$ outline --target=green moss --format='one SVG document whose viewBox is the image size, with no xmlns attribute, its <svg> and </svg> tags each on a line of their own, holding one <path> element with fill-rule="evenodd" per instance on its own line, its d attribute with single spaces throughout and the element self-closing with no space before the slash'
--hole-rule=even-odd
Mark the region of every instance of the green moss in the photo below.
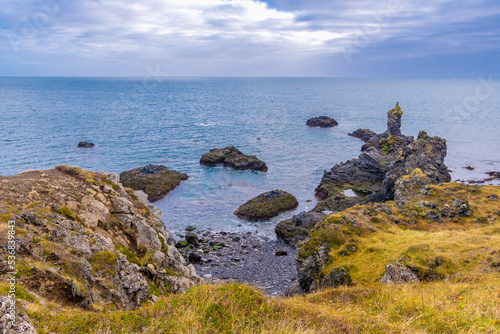
<svg viewBox="0 0 500 334">
<path fill-rule="evenodd" d="M 144 263 L 138 259 L 136 255 L 131 251 L 125 247 L 121 246 L 119 250 L 121 254 L 125 255 L 128 261 L 131 263 L 137 264 L 139 266 L 144 266 Z"/>
<path fill-rule="evenodd" d="M 281 190 L 276 190 L 264 193 L 250 200 L 238 208 L 234 213 L 239 218 L 251 221 L 262 221 L 278 215 L 282 212 L 296 208 L 298 205 L 298 201 L 293 195 Z"/>
<path fill-rule="evenodd" d="M 78 215 L 72 212 L 68 207 L 64 206 L 63 207 L 59 207 L 57 210 L 57 212 L 65 217 L 70 219 L 73 220 L 80 221 L 81 219 Z"/>
<path fill-rule="evenodd" d="M 114 266 L 119 256 L 119 254 L 107 251 L 104 251 L 97 254 L 90 259 L 90 263 L 94 271 L 104 273 L 102 274 L 107 274 L 110 276 L 114 276 L 116 273 Z"/>
</svg>

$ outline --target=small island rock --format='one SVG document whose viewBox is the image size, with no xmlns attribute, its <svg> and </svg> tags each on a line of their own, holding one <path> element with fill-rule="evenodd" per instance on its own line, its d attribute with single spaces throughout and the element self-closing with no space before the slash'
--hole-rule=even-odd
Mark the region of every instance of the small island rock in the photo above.
<svg viewBox="0 0 500 334">
<path fill-rule="evenodd" d="M 95 146 L 95 144 L 91 142 L 90 142 L 82 141 L 84 142 L 79 142 L 77 146 L 77 147 L 82 148 L 91 148 Z"/>
<path fill-rule="evenodd" d="M 296 208 L 298 205 L 298 201 L 293 195 L 282 190 L 274 190 L 262 194 L 250 200 L 238 208 L 234 213 L 239 218 L 250 221 L 263 221 L 276 216 L 283 212 Z"/>
<path fill-rule="evenodd" d="M 308 120 L 307 119 L 306 125 L 312 127 L 320 127 L 324 128 L 329 127 L 333 127 L 338 125 L 338 122 L 332 118 L 331 118 L 327 116 L 319 116 L 321 117 L 312 118 Z"/>
<path fill-rule="evenodd" d="M 376 133 L 368 129 L 361 129 L 361 128 L 347 135 L 358 138 L 365 142 L 369 141 L 369 139 L 376 135 Z"/>
<path fill-rule="evenodd" d="M 120 182 L 125 186 L 137 190 L 143 190 L 148 196 L 148 200 L 152 202 L 159 200 L 167 195 L 171 191 L 178 186 L 180 182 L 187 179 L 189 175 L 171 170 L 164 166 L 158 165 L 148 165 L 142 167 L 123 172 L 120 175 Z"/>
<path fill-rule="evenodd" d="M 227 167 L 230 167 L 237 170 L 250 170 L 266 172 L 268 168 L 265 163 L 254 155 L 247 155 L 243 154 L 240 150 L 233 146 L 228 146 L 221 149 L 213 149 L 209 152 L 204 154 L 200 160 L 200 164 L 211 167 L 221 164 Z"/>
</svg>

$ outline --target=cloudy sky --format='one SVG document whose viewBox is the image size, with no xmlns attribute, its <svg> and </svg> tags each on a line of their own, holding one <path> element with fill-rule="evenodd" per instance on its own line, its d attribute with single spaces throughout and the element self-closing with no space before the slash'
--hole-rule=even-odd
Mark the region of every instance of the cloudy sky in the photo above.
<svg viewBox="0 0 500 334">
<path fill-rule="evenodd" d="M 236 0 L 0 0 L 0 76 L 143 76 L 153 71 L 161 75 L 180 76 L 335 76 L 474 77 L 500 73 L 500 2 L 496 0 L 272 0 L 264 1 Z"/>
</svg>

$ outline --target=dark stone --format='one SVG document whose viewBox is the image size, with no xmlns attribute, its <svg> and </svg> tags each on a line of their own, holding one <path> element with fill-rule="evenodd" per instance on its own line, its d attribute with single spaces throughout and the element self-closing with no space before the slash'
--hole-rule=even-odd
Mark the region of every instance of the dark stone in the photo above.
<svg viewBox="0 0 500 334">
<path fill-rule="evenodd" d="M 190 226 L 189 226 L 185 228 L 185 232 L 186 231 L 190 232 L 196 230 L 196 227 Z"/>
<path fill-rule="evenodd" d="M 77 146 L 77 147 L 82 148 L 91 148 L 95 146 L 95 144 L 91 142 L 79 142 Z"/>
<path fill-rule="evenodd" d="M 163 198 L 180 184 L 180 182 L 187 179 L 189 175 L 171 170 L 164 166 L 158 165 L 148 165 L 143 167 L 138 168 L 123 172 L 120 175 L 120 182 L 125 186 L 137 190 L 141 190 L 148 194 L 148 200 L 153 202 Z"/>
<path fill-rule="evenodd" d="M 401 136 L 401 118 L 403 114 L 403 112 L 400 107 L 398 101 L 395 108 L 388 111 L 388 113 L 387 132 L 391 134 L 393 136 Z"/>
<path fill-rule="evenodd" d="M 195 246 L 195 247 L 198 246 L 199 242 L 199 239 L 197 235 L 193 233 L 189 232 L 185 237 L 185 238 L 188 243 L 189 244 Z"/>
<path fill-rule="evenodd" d="M 275 255 L 278 256 L 286 256 L 289 254 L 284 250 L 279 250 L 275 252 Z"/>
<path fill-rule="evenodd" d="M 473 171 L 471 170 L 475 170 L 475 168 L 471 166 L 466 166 L 464 167 L 462 168 L 464 169 Z"/>
<path fill-rule="evenodd" d="M 186 241 L 180 241 L 176 243 L 175 242 L 175 247 L 178 248 L 184 248 L 188 246 L 188 242 Z"/>
<path fill-rule="evenodd" d="M 263 221 L 276 216 L 283 212 L 296 208 L 298 205 L 298 201 L 293 195 L 281 190 L 275 190 L 261 194 L 250 200 L 238 208 L 234 213 L 238 218 L 250 221 Z"/>
<path fill-rule="evenodd" d="M 368 129 L 361 129 L 361 128 L 347 135 L 358 138 L 365 142 L 369 141 L 369 139 L 376 135 L 376 133 Z"/>
<path fill-rule="evenodd" d="M 234 146 L 228 146 L 222 149 L 213 149 L 209 152 L 204 154 L 200 160 L 200 164 L 211 167 L 221 164 L 227 167 L 230 167 L 237 170 L 250 170 L 266 172 L 268 169 L 265 163 L 254 155 L 246 155 L 244 154 Z"/>
<path fill-rule="evenodd" d="M 331 118 L 327 116 L 319 116 L 321 117 L 312 118 L 308 120 L 307 119 L 306 125 L 312 127 L 320 127 L 324 128 L 329 127 L 333 127 L 338 125 L 338 122 L 332 118 Z"/>
<path fill-rule="evenodd" d="M 297 215 L 294 215 L 292 218 L 284 220 L 278 223 L 275 228 L 275 232 L 278 238 L 284 241 L 284 242 L 293 246 L 297 246 L 301 242 L 307 238 L 308 238 L 310 232 L 317 222 L 324 220 L 325 215 L 321 213 L 312 211 L 310 212 L 302 212 Z"/>
<path fill-rule="evenodd" d="M 202 260 L 202 256 L 199 254 L 194 252 L 189 254 L 188 258 L 191 263 L 200 263 Z"/>
</svg>

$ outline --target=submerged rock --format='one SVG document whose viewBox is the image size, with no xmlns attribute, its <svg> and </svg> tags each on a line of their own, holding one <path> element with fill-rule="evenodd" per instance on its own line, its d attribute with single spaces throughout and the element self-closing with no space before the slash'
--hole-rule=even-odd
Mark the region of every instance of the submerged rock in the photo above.
<svg viewBox="0 0 500 334">
<path fill-rule="evenodd" d="M 361 139 L 364 142 L 366 142 L 371 138 L 376 135 L 376 133 L 368 129 L 361 129 L 361 128 L 347 135 Z"/>
<path fill-rule="evenodd" d="M 95 144 L 91 142 L 87 142 L 83 141 L 85 142 L 79 142 L 77 146 L 77 147 L 82 148 L 91 148 L 95 146 Z"/>
<path fill-rule="evenodd" d="M 137 190 L 143 190 L 148 196 L 149 201 L 153 202 L 163 198 L 180 184 L 180 182 L 187 179 L 189 175 L 171 170 L 164 166 L 158 165 L 148 165 L 143 167 L 138 168 L 123 172 L 120 175 L 120 182 L 125 186 Z"/>
<path fill-rule="evenodd" d="M 250 221 L 264 221 L 278 215 L 283 212 L 296 208 L 298 205 L 298 201 L 293 195 L 282 190 L 274 190 L 262 194 L 250 200 L 238 208 L 234 213 L 239 218 Z"/>
<path fill-rule="evenodd" d="M 307 120 L 306 125 L 312 127 L 320 127 L 324 128 L 329 127 L 333 127 L 338 125 L 338 122 L 334 119 L 327 116 L 322 116 L 313 118 Z"/>
<path fill-rule="evenodd" d="M 247 155 L 243 154 L 240 150 L 233 146 L 228 146 L 221 149 L 213 149 L 209 152 L 204 154 L 200 160 L 200 164 L 211 167 L 221 164 L 227 167 L 230 167 L 237 170 L 250 170 L 266 172 L 268 168 L 265 163 L 254 155 Z"/>
</svg>

